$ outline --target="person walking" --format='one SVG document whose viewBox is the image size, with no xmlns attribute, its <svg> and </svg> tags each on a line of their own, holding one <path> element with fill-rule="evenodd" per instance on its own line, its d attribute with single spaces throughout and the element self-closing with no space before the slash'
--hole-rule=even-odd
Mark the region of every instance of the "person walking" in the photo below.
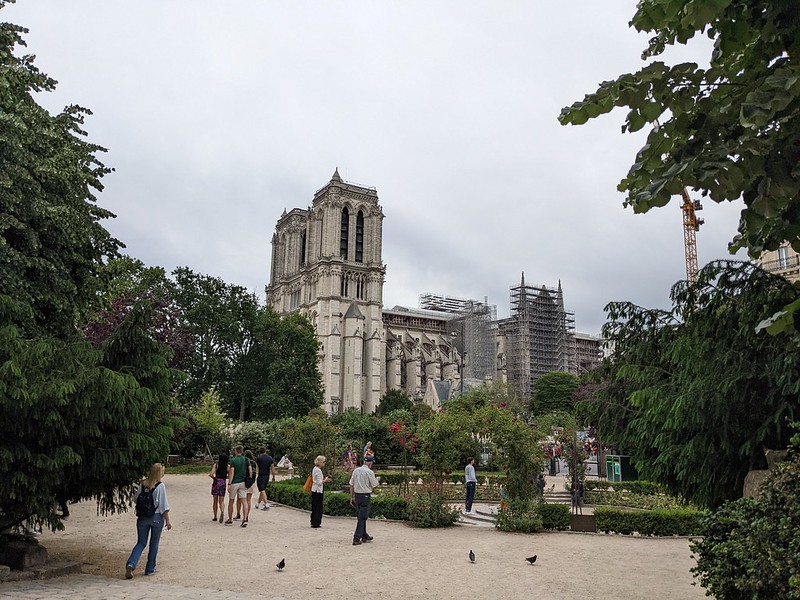
<svg viewBox="0 0 800 600">
<path fill-rule="evenodd" d="M 212 497 L 213 520 L 217 522 L 217 515 L 219 511 L 219 522 L 223 524 L 224 518 L 224 500 L 226 493 L 228 469 L 228 455 L 223 453 L 219 455 L 217 462 L 213 466 L 209 475 L 212 479 L 211 493 Z"/>
<path fill-rule="evenodd" d="M 546 486 L 546 481 L 543 474 L 539 473 L 536 483 L 537 492 L 539 496 L 543 498 L 544 494 L 544 490 Z"/>
<path fill-rule="evenodd" d="M 321 523 L 323 511 L 324 488 L 324 484 L 331 481 L 331 477 L 324 477 L 322 470 L 326 462 L 326 457 L 321 455 L 316 457 L 312 471 L 311 506 L 311 515 L 310 520 L 312 529 L 321 527 Z"/>
<path fill-rule="evenodd" d="M 240 516 L 243 512 L 244 518 L 241 526 L 246 528 L 249 515 L 249 507 L 244 503 L 247 495 L 247 493 L 244 483 L 250 469 L 246 459 L 243 455 L 243 445 L 237 445 L 234 450 L 235 456 L 229 460 L 228 477 L 228 491 L 229 495 L 228 510 L 228 518 L 225 522 L 225 525 L 232 525 L 233 521 L 233 513 L 234 499 Z"/>
<path fill-rule="evenodd" d="M 156 463 L 151 466 L 147 477 L 140 482 L 139 487 L 134 497 L 137 517 L 137 541 L 126 563 L 125 578 L 132 579 L 133 573 L 145 548 L 149 544 L 145 575 L 150 576 L 156 572 L 156 562 L 161 534 L 165 525 L 168 531 L 172 528 L 169 513 L 170 508 L 167 498 L 165 486 L 162 481 L 164 473 L 164 466 L 160 463 Z"/>
<path fill-rule="evenodd" d="M 275 482 L 275 461 L 267 452 L 267 448 L 262 446 L 259 450 L 259 454 L 256 460 L 257 464 L 258 474 L 256 482 L 257 488 L 259 492 L 259 497 L 256 505 L 256 509 L 260 508 L 265 511 L 269 509 L 267 487 L 270 481 L 270 476 L 273 483 Z"/>
<path fill-rule="evenodd" d="M 246 492 L 246 498 L 245 502 L 247 507 L 246 513 L 248 516 L 252 508 L 252 497 L 255 491 L 255 486 L 257 475 L 257 465 L 253 453 L 248 448 L 244 453 L 249 469 L 244 481 Z M 243 522 L 243 523 L 247 522 L 247 517 Z"/>
<path fill-rule="evenodd" d="M 466 496 L 465 509 L 466 507 L 465 513 L 473 513 L 472 508 L 476 490 L 477 480 L 474 467 L 475 459 L 471 457 L 469 457 L 467 463 L 465 470 Z"/>
<path fill-rule="evenodd" d="M 353 545 L 359 545 L 363 543 L 372 541 L 373 537 L 368 535 L 366 528 L 367 521 L 369 514 L 372 490 L 379 484 L 372 470 L 374 457 L 368 455 L 364 457 L 362 466 L 353 470 L 349 481 L 350 489 L 350 502 L 357 510 L 357 523 L 353 539 Z"/>
</svg>

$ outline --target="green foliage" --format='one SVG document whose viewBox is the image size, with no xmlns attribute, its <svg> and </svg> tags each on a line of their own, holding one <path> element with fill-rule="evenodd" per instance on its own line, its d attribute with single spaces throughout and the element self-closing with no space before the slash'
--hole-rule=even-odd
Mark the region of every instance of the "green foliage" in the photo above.
<svg viewBox="0 0 800 600">
<path fill-rule="evenodd" d="M 470 414 L 459 410 L 449 410 L 421 423 L 419 429 L 419 434 L 421 445 L 421 451 L 419 457 L 421 464 L 436 477 L 443 477 L 446 472 L 462 469 L 466 463 L 466 458 L 478 456 L 480 448 L 476 438 L 473 434 L 473 422 Z"/>
<path fill-rule="evenodd" d="M 569 529 L 571 521 L 570 512 L 570 507 L 565 504 L 549 504 L 541 502 L 536 505 L 536 509 L 542 520 L 542 528 L 546 530 L 565 530 Z"/>
<path fill-rule="evenodd" d="M 222 407 L 227 414 L 240 420 L 269 420 L 280 417 L 305 415 L 309 409 L 320 406 L 322 398 L 321 381 L 317 367 L 318 342 L 312 326 L 306 317 L 296 314 L 282 318 L 270 307 L 261 306 L 256 296 L 241 286 L 228 284 L 219 278 L 198 274 L 185 267 L 173 270 L 172 298 L 181 313 L 183 326 L 193 337 L 193 347 L 184 364 L 190 378 L 180 392 L 184 405 L 195 406 L 204 391 L 215 387 L 219 390 Z"/>
<path fill-rule="evenodd" d="M 671 536 L 675 535 L 684 536 L 703 535 L 705 530 L 704 521 L 707 513 L 694 509 L 683 509 L 639 510 L 633 511 L 614 508 L 598 507 L 594 511 L 598 531 L 628 535 L 638 532 L 642 536 Z"/>
<path fill-rule="evenodd" d="M 379 416 L 384 416 L 392 411 L 400 409 L 411 410 L 413 403 L 411 399 L 407 393 L 399 389 L 390 389 L 381 397 L 380 402 L 375 414 Z"/>
<path fill-rule="evenodd" d="M 53 92 L 57 82 L 35 68 L 33 56 L 16 56 L 17 47 L 25 45 L 22 35 L 28 30 L 9 23 L 0 23 L 0 158 L 0 280 L 3 292 L 28 309 L 14 312 L 15 321 L 23 335 L 53 336 L 64 341 L 73 337 L 98 306 L 99 291 L 103 289 L 102 262 L 117 254 L 120 244 L 99 223 L 114 216 L 111 212 L 98 206 L 94 194 L 103 188 L 101 178 L 110 172 L 96 156 L 105 149 L 85 141 L 84 120 L 91 112 L 73 104 L 54 116 L 37 103 L 34 94 Z"/>
<path fill-rule="evenodd" d="M 311 495 L 303 490 L 302 482 L 298 477 L 293 480 L 279 482 L 270 486 L 269 491 L 271 501 L 310 511 L 311 505 Z M 373 496 L 371 500 L 370 517 L 374 519 L 408 520 L 408 514 L 405 499 L 397 497 L 389 497 Z M 349 502 L 349 494 L 343 493 L 333 493 L 326 491 L 323 500 L 323 513 L 332 516 L 355 516 L 355 510 Z"/>
<path fill-rule="evenodd" d="M 327 456 L 332 462 L 335 452 L 335 442 L 336 428 L 324 417 L 314 414 L 296 420 L 296 421 L 288 427 L 287 434 L 289 446 L 289 455 L 295 467 L 296 472 L 301 475 L 311 473 L 315 458 L 319 455 Z"/>
<path fill-rule="evenodd" d="M 441 489 L 441 485 L 431 484 L 422 486 L 411 495 L 408 501 L 408 509 L 409 519 L 414 526 L 422 528 L 443 527 L 451 526 L 457 522 L 460 516 L 460 511 L 456 508 L 451 507 Z"/>
<path fill-rule="evenodd" d="M 194 419 L 200 429 L 208 434 L 215 432 L 222 428 L 225 424 L 226 419 L 224 415 L 221 411 L 221 398 L 219 393 L 214 387 L 202 393 L 199 406 L 195 409 L 188 412 Z"/>
<path fill-rule="evenodd" d="M 474 429 L 479 436 L 489 438 L 501 451 L 496 454 L 495 461 L 505 470 L 507 475 L 504 488 L 510 499 L 519 500 L 532 500 L 536 494 L 535 483 L 536 475 L 542 470 L 543 454 L 538 442 L 538 434 L 526 421 L 516 416 L 509 410 L 490 405 L 474 414 Z"/>
<path fill-rule="evenodd" d="M 685 502 L 668 495 L 662 494 L 655 495 L 634 493 L 619 491 L 585 491 L 584 500 L 586 504 L 602 506 L 608 506 L 634 508 L 653 510 L 654 509 L 673 509 L 685 507 Z"/>
<path fill-rule="evenodd" d="M 798 291 L 785 279 L 768 274 L 750 263 L 714 262 L 701 269 L 695 286 L 680 282 L 672 288 L 673 310 L 647 310 L 628 303 L 611 303 L 606 309 L 610 317 L 603 334 L 615 344 L 615 354 L 591 375 L 601 383 L 593 398 L 581 405 L 605 440 L 627 451 L 642 477 L 663 484 L 669 492 L 700 506 L 717 506 L 726 500 L 740 497 L 746 472 L 764 465 L 763 447 L 778 448 L 787 446 L 790 434 L 786 423 L 800 414 L 800 349 L 786 336 L 771 336 L 754 331 L 759 321 L 798 297 Z"/>
<path fill-rule="evenodd" d="M 741 600 L 753 598 L 773 598 L 777 600 L 797 600 L 800 596 L 800 484 L 800 439 L 796 439 L 787 459 L 775 465 L 762 489 L 760 500 L 742 499 L 725 505 L 705 520 L 705 537 L 692 543 L 692 551 L 697 555 L 697 566 L 692 570 L 708 594 L 722 600 Z"/>
<path fill-rule="evenodd" d="M 0 351 L 0 422 L 15 424 L 6 428 L 0 448 L 0 530 L 18 526 L 27 521 L 40 522 L 54 529 L 62 528 L 53 508 L 55 500 L 96 499 L 102 514 L 126 510 L 132 495 L 131 483 L 141 477 L 150 465 L 166 456 L 172 434 L 172 421 L 168 416 L 170 393 L 177 375 L 167 367 L 168 350 L 147 336 L 149 314 L 146 306 L 137 306 L 101 350 L 93 349 L 88 342 L 81 340 L 64 341 L 49 337 L 26 338 L 14 324 L 18 313 L 27 309 L 4 294 L 0 296 Z"/>
<path fill-rule="evenodd" d="M 323 398 L 322 382 L 317 363 L 320 346 L 313 326 L 305 315 L 295 313 L 279 318 L 271 307 L 264 307 L 259 312 L 251 350 L 246 360 L 242 362 L 237 373 L 248 384 L 244 386 L 245 400 L 252 398 L 251 417 L 268 420 L 282 417 L 299 417 L 320 406 Z"/>
<path fill-rule="evenodd" d="M 620 106 L 630 108 L 622 131 L 635 132 L 657 120 L 619 189 L 627 193 L 626 201 L 638 214 L 666 204 L 686 186 L 700 190 L 717 203 L 743 198 L 745 205 L 732 249 L 745 248 L 753 258 L 787 240 L 792 242 L 793 249 L 800 251 L 800 221 L 796 205 L 800 194 L 800 66 L 796 62 L 799 46 L 800 9 L 796 2 L 769 2 L 765 0 L 698 0 L 688 3 L 676 0 L 641 0 L 630 24 L 639 31 L 654 33 L 642 58 L 646 61 L 663 53 L 667 46 L 684 43 L 702 33 L 714 40 L 709 69 L 690 62 L 672 66 L 653 61 L 634 74 L 623 74 L 615 80 L 600 84 L 599 90 L 560 112 L 559 122 L 578 125 Z"/>
<path fill-rule="evenodd" d="M 435 413 L 431 407 L 426 404 L 422 403 L 415 403 L 410 410 L 412 414 L 412 418 L 411 421 L 418 423 L 430 418 L 432 418 Z"/>
<path fill-rule="evenodd" d="M 512 532 L 533 533 L 543 530 L 543 517 L 537 509 L 540 503 L 532 500 L 509 500 L 507 507 L 498 511 L 496 518 L 495 527 L 502 531 Z"/>
<path fill-rule="evenodd" d="M 573 394 L 579 385 L 579 379 L 575 374 L 559 371 L 554 371 L 541 375 L 536 379 L 532 396 L 530 409 L 532 414 L 536 416 L 548 414 L 555 412 L 572 412 L 574 407 Z"/>
<path fill-rule="evenodd" d="M 390 441 L 388 425 L 387 421 L 380 417 L 369 414 L 362 414 L 359 409 L 351 408 L 340 414 L 334 415 L 330 420 L 338 429 L 336 440 L 336 447 L 342 451 L 352 444 L 353 450 L 358 453 L 360 461 L 362 457 L 362 450 L 367 441 L 371 441 L 376 460 L 383 464 L 392 463 L 391 459 L 396 453 L 390 451 Z M 342 452 L 337 453 L 341 457 Z"/>
<path fill-rule="evenodd" d="M 613 482 L 605 480 L 587 479 L 584 483 L 586 491 L 592 491 L 596 490 L 607 491 L 611 491 L 623 493 L 650 495 L 664 494 L 665 490 L 663 486 L 657 483 L 642 480 L 622 482 Z"/>
</svg>

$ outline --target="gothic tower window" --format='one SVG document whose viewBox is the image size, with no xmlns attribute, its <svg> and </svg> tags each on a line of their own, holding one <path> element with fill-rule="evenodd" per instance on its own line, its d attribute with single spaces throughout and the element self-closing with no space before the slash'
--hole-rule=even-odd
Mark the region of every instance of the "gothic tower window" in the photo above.
<svg viewBox="0 0 800 600">
<path fill-rule="evenodd" d="M 347 260 L 348 256 L 349 232 L 349 211 L 347 207 L 343 207 L 341 215 L 340 251 L 340 257 Z"/>
<path fill-rule="evenodd" d="M 364 230 L 364 217 L 363 213 L 360 209 L 357 214 L 356 223 L 356 239 L 355 258 L 356 262 L 363 262 L 363 252 Z"/>
<path fill-rule="evenodd" d="M 300 266 L 303 267 L 306 262 L 306 250 L 307 234 L 305 230 L 301 232 L 300 245 Z"/>
</svg>

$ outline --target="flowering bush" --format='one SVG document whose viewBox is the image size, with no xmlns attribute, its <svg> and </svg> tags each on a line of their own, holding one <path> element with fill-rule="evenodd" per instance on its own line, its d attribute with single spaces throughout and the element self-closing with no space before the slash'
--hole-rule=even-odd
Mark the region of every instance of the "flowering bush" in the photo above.
<svg viewBox="0 0 800 600">
<path fill-rule="evenodd" d="M 460 514 L 459 510 L 450 506 L 441 490 L 441 486 L 428 484 L 422 485 L 416 493 L 410 496 L 408 503 L 408 511 L 409 519 L 416 527 L 443 527 L 450 526 L 458 521 Z"/>
</svg>

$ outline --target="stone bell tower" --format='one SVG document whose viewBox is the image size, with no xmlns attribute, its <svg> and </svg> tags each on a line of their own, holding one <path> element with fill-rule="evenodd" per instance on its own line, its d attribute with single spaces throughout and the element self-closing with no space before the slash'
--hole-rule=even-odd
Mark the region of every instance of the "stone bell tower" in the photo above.
<svg viewBox="0 0 800 600">
<path fill-rule="evenodd" d="M 369 414 L 377 407 L 385 384 L 385 359 L 386 343 L 382 317 L 382 301 L 385 270 L 382 260 L 382 226 L 384 217 L 375 188 L 342 181 L 337 169 L 329 182 L 315 193 L 311 207 L 284 212 L 278 221 L 272 240 L 271 276 L 267 291 L 267 301 L 280 315 L 298 311 L 307 315 L 315 326 L 322 349 L 318 359 L 325 391 L 325 407 L 331 414 L 355 407 Z"/>
</svg>

